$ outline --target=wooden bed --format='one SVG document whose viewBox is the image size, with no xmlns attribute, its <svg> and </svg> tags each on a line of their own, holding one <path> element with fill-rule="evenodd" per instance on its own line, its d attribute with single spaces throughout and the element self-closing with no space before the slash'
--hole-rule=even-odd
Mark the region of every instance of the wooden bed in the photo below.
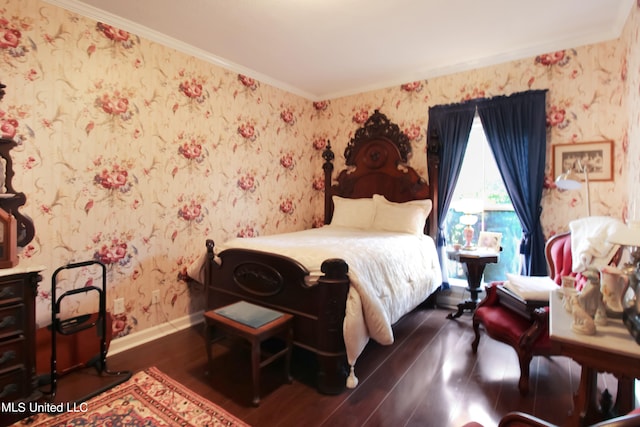
<svg viewBox="0 0 640 427">
<path fill-rule="evenodd" d="M 317 386 L 320 393 L 337 394 L 344 390 L 348 372 L 343 334 L 343 322 L 349 288 L 348 265 L 341 259 L 327 259 L 322 264 L 321 270 L 323 274 L 312 287 L 308 285 L 309 271 L 297 261 L 281 255 L 248 249 L 227 249 L 219 253 L 216 261 L 213 241 L 207 240 L 207 258 L 204 275 L 207 292 L 207 309 L 214 309 L 241 300 L 249 301 L 294 315 L 294 344 L 317 355 Z M 348 198 L 367 198 L 379 193 L 390 201 L 399 202 L 431 198 L 435 207 L 436 194 L 437 155 L 429 153 L 429 183 L 407 164 L 411 151 L 411 143 L 396 124 L 391 123 L 384 114 L 376 111 L 357 132 L 345 148 L 346 169 L 340 172 L 334 185 L 332 178 L 334 154 L 329 144 L 323 153 L 325 181 L 325 223 L 330 224 L 333 212 L 332 195 Z M 433 238 L 436 222 L 436 208 L 433 208 L 426 229 Z"/>
</svg>

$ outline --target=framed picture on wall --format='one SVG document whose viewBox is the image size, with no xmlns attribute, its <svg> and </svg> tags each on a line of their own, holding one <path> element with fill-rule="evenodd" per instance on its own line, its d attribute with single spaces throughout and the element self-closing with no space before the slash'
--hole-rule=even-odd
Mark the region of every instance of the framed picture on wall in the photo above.
<svg viewBox="0 0 640 427">
<path fill-rule="evenodd" d="M 558 144 L 553 145 L 553 176 L 556 177 L 568 171 L 574 172 L 582 178 L 586 169 L 589 181 L 613 181 L 613 141 L 599 141 L 593 142 Z"/>
</svg>

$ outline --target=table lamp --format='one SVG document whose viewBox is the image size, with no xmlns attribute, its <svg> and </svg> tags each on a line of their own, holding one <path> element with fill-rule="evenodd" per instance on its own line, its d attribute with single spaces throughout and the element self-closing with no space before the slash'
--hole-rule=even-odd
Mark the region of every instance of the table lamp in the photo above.
<svg viewBox="0 0 640 427">
<path fill-rule="evenodd" d="M 561 190 L 579 190 L 582 186 L 581 177 L 572 168 L 557 177 L 555 181 L 556 187 Z M 590 205 L 590 196 L 588 174 L 587 167 L 582 165 L 579 159 L 577 162 L 578 169 L 583 175 L 585 186 L 587 212 L 587 216 L 591 216 Z"/>
<path fill-rule="evenodd" d="M 476 249 L 472 243 L 474 235 L 474 230 L 473 226 L 478 222 L 478 214 L 483 212 L 484 204 L 483 200 L 474 198 L 463 198 L 456 201 L 454 209 L 462 213 L 459 219 L 459 222 L 464 225 L 463 236 L 465 240 L 465 245 L 462 249 L 468 250 Z"/>
<path fill-rule="evenodd" d="M 466 226 L 463 231 L 463 235 L 465 240 L 465 245 L 462 249 L 469 250 L 474 248 L 472 242 L 474 235 L 474 230 L 472 226 L 476 224 L 478 220 L 478 216 L 471 214 L 465 214 L 460 217 L 460 223 Z"/>
<path fill-rule="evenodd" d="M 640 344 L 640 243 L 640 221 L 630 221 L 625 228 L 620 229 L 607 238 L 609 242 L 630 248 L 630 260 L 625 265 L 623 269 L 629 280 L 629 288 L 623 296 L 623 321 L 625 325 L 638 344 Z"/>
</svg>

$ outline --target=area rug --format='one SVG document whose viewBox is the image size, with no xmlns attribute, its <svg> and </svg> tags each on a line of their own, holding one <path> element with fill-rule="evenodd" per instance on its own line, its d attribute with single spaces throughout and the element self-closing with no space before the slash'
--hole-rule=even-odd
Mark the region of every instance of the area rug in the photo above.
<svg viewBox="0 0 640 427">
<path fill-rule="evenodd" d="M 62 412 L 54 416 L 42 413 L 26 418 L 14 426 L 46 427 L 61 426 L 143 426 L 148 427 L 171 426 L 200 427 L 207 426 L 248 427 L 248 425 L 206 399 L 186 388 L 157 369 L 153 367 L 135 374 L 127 381 L 83 403 L 72 404 L 68 407 L 72 412 Z"/>
</svg>

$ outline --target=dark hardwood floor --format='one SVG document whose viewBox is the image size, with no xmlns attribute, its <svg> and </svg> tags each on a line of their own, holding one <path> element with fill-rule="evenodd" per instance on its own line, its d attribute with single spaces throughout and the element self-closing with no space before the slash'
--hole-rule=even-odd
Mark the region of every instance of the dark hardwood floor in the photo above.
<svg viewBox="0 0 640 427">
<path fill-rule="evenodd" d="M 138 370 L 154 366 L 253 426 L 432 426 L 436 427 L 459 426 L 471 420 L 481 422 L 487 427 L 496 425 L 501 416 L 510 411 L 518 410 L 533 414 L 553 423 L 562 424 L 572 409 L 572 396 L 579 379 L 579 366 L 564 357 L 534 358 L 531 368 L 531 393 L 523 398 L 517 391 L 519 370 L 515 352 L 510 348 L 483 335 L 476 357 L 471 351 L 473 333 L 470 313 L 456 320 L 445 319 L 450 310 L 419 307 L 400 321 L 394 328 L 396 341 L 391 347 L 370 343 L 355 367 L 360 382 L 357 388 L 334 396 L 318 394 L 313 385 L 313 359 L 301 351 L 295 351 L 292 369 L 294 380 L 292 384 L 284 383 L 283 366 L 277 362 L 264 368 L 262 372 L 262 399 L 259 407 L 251 407 L 249 355 L 243 345 L 214 344 L 214 368 L 211 376 L 206 375 L 207 363 L 201 327 L 195 327 L 168 335 L 160 339 L 109 357 L 107 366 L 111 370 Z M 70 374 L 59 380 L 57 400 L 70 399 L 73 394 L 80 396 L 95 387 L 95 372 L 89 371 Z M 607 388 L 615 396 L 616 382 L 610 375 L 600 375 L 599 389 Z"/>
</svg>

